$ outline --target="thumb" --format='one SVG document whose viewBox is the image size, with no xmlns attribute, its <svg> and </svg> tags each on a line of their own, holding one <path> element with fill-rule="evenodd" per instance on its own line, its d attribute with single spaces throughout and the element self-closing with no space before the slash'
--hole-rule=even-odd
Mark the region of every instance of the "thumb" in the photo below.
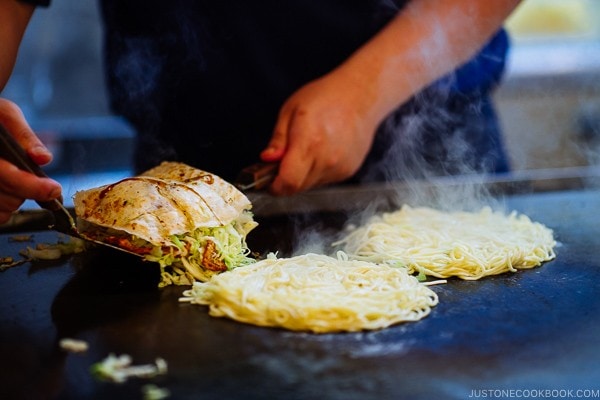
<svg viewBox="0 0 600 400">
<path fill-rule="evenodd" d="M 286 151 L 288 143 L 288 138 L 289 118 L 285 112 L 281 112 L 275 127 L 274 132 L 266 148 L 259 154 L 263 162 L 276 162 L 281 161 Z"/>
<path fill-rule="evenodd" d="M 285 146 L 279 147 L 277 142 L 270 142 L 268 146 L 260 153 L 260 157 L 262 161 L 267 162 L 276 162 L 280 161 L 283 157 L 285 153 Z"/>
</svg>

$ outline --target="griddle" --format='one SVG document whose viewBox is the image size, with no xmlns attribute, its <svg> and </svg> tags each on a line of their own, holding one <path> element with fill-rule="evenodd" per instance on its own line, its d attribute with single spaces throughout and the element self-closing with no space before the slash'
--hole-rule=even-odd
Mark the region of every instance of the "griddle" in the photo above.
<svg viewBox="0 0 600 400">
<path fill-rule="evenodd" d="M 184 287 L 157 288 L 158 268 L 127 255 L 100 249 L 54 261 L 28 263 L 0 272 L 0 399 L 142 399 L 141 386 L 150 383 L 169 389 L 172 399 L 462 399 L 478 397 L 514 397 L 517 390 L 537 391 L 554 390 L 560 393 L 600 389 L 600 191 L 579 189 L 510 195 L 502 199 L 507 209 L 519 211 L 555 230 L 557 258 L 537 268 L 487 278 L 474 282 L 450 279 L 447 284 L 431 287 L 438 293 L 440 302 L 426 319 L 377 331 L 355 333 L 315 334 L 251 326 L 227 319 L 210 317 L 205 307 L 178 302 Z M 294 252 L 293 244 L 299 237 L 309 242 L 316 232 L 335 235 L 349 219 L 346 212 L 327 211 L 295 212 L 257 216 L 260 225 L 249 237 L 250 246 L 263 254 L 269 251 Z M 150 379 L 131 379 L 121 384 L 96 380 L 89 371 L 91 365 L 111 354 L 129 354 L 135 364 L 152 363 L 158 356 L 168 361 L 168 374 Z M 57 341 L 64 336 L 88 341 L 90 348 L 83 355 L 60 351 Z M 1 256 L 18 256 L 18 251 L 31 243 L 9 241 L 14 232 L 0 235 Z M 57 242 L 60 234 L 26 225 L 37 244 Z"/>
</svg>

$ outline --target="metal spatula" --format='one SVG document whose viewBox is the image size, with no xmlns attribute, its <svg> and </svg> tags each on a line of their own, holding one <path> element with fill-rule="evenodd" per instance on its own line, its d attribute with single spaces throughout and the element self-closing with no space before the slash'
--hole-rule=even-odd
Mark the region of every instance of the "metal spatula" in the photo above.
<svg viewBox="0 0 600 400">
<path fill-rule="evenodd" d="M 74 219 L 70 212 L 65 207 L 61 198 L 50 201 L 36 201 L 38 205 L 44 209 L 51 211 L 54 217 L 54 223 L 49 228 L 65 234 L 108 247 L 139 256 L 140 255 L 122 248 L 92 238 L 82 233 L 78 230 Z M 42 169 L 34 162 L 29 157 L 24 150 L 0 123 L 0 157 L 12 163 L 20 169 L 31 173 L 40 177 L 48 177 Z"/>
</svg>

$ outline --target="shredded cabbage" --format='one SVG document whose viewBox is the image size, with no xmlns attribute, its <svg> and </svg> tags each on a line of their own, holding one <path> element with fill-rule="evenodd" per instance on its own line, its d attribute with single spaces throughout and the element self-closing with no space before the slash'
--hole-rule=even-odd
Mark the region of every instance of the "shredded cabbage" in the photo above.
<svg viewBox="0 0 600 400">
<path fill-rule="evenodd" d="M 58 242 L 54 244 L 44 243 L 39 243 L 35 248 L 29 246 L 25 249 L 21 250 L 20 254 L 30 260 L 55 260 L 61 258 L 62 256 L 80 253 L 85 250 L 85 242 L 81 239 L 70 237 L 65 241 L 61 238 L 59 238 Z"/>
<path fill-rule="evenodd" d="M 123 383 L 129 378 L 133 377 L 142 378 L 150 378 L 167 373 L 167 364 L 165 360 L 161 358 L 157 358 L 154 364 L 132 365 L 132 360 L 130 356 L 126 354 L 116 356 L 111 353 L 103 360 L 92 365 L 90 369 L 93 375 L 102 380 L 111 381 L 117 383 Z"/>
<path fill-rule="evenodd" d="M 170 391 L 165 388 L 161 388 L 152 384 L 148 384 L 143 386 L 142 387 L 143 400 L 160 400 L 168 398 L 170 395 Z"/>
<path fill-rule="evenodd" d="M 170 244 L 166 246 L 154 246 L 145 257 L 146 260 L 159 263 L 161 270 L 161 280 L 159 287 L 170 285 L 189 285 L 196 281 L 207 281 L 219 271 L 210 270 L 203 267 L 204 253 L 209 242 L 213 243 L 220 259 L 224 263 L 228 270 L 241 266 L 252 264 L 257 260 L 250 257 L 250 251 L 246 243 L 246 235 L 257 226 L 250 212 L 243 212 L 239 218 L 231 223 L 224 226 L 199 228 L 192 232 L 180 235 L 174 235 L 170 237 Z"/>
</svg>

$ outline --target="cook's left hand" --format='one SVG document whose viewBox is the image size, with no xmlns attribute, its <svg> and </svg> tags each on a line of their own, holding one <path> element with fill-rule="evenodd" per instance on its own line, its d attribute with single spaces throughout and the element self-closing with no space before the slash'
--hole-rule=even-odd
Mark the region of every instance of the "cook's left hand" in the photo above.
<svg viewBox="0 0 600 400">
<path fill-rule="evenodd" d="M 355 174 L 363 162 L 371 146 L 378 121 L 370 108 L 369 90 L 359 80 L 335 71 L 324 77 L 309 83 L 293 94 L 283 105 L 270 142 L 266 149 L 261 153 L 262 160 L 268 162 L 280 162 L 279 172 L 270 189 L 274 195 L 289 195 L 315 187 L 344 180 Z"/>
</svg>

